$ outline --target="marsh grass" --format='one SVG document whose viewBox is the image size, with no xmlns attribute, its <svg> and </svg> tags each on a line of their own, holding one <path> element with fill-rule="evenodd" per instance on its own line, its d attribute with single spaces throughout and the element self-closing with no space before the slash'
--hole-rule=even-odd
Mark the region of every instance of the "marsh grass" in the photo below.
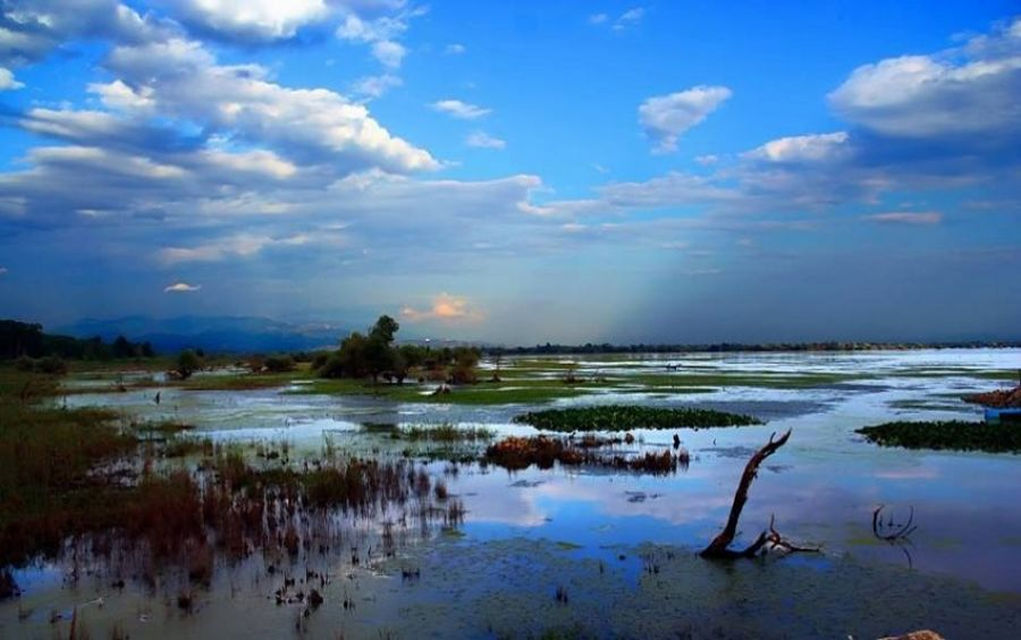
<svg viewBox="0 0 1021 640">
<path fill-rule="evenodd" d="M 298 464 L 277 460 L 250 464 L 247 450 L 179 434 L 178 425 L 146 425 L 143 433 L 111 412 L 92 409 L 70 410 L 47 408 L 22 397 L 21 390 L 36 383 L 33 373 L 0 371 L 0 573 L 9 577 L 9 568 L 43 558 L 58 559 L 73 551 L 76 564 L 82 552 L 107 557 L 137 551 L 149 559 L 137 574 L 152 577 L 170 565 L 194 585 L 209 585 L 217 565 L 214 554 L 221 554 L 231 563 L 256 553 L 296 555 L 336 546 L 337 513 L 369 518 L 412 501 L 426 505 L 435 491 L 427 471 L 406 460 L 384 462 L 331 456 Z M 171 460 L 183 456 L 199 456 L 197 465 Z M 434 517 L 449 526 L 450 516 L 446 507 Z M 107 469 L 126 469 L 124 474 L 97 472 Z M 144 437 L 167 432 L 168 438 Z M 419 510 L 429 515 L 431 509 L 423 506 Z M 283 443 L 284 459 L 290 453 Z"/>
<path fill-rule="evenodd" d="M 618 443 L 614 440 L 576 442 L 569 438 L 559 438 L 540 435 L 529 437 L 508 437 L 489 447 L 485 453 L 485 461 L 512 471 L 525 469 L 533 465 L 541 469 L 550 469 L 556 464 L 564 466 L 585 466 L 657 474 L 674 473 L 680 468 L 686 469 L 690 460 L 687 451 L 682 450 L 675 454 L 668 449 L 658 453 L 648 452 L 633 457 L 622 453 L 598 451 L 599 447 Z"/>
<path fill-rule="evenodd" d="M 479 427 L 460 427 L 447 423 L 436 425 L 413 425 L 393 432 L 398 438 L 411 441 L 451 442 L 471 442 L 483 440 L 491 440 L 495 435 L 492 430 Z"/>
</svg>

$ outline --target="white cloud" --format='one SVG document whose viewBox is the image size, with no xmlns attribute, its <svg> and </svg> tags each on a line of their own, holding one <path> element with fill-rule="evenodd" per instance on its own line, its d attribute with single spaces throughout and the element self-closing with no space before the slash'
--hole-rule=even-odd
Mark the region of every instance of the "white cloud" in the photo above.
<svg viewBox="0 0 1021 640">
<path fill-rule="evenodd" d="M 491 149 L 501 149 L 505 148 L 506 144 L 505 140 L 492 136 L 482 131 L 477 131 L 470 134 L 466 139 L 466 145 L 473 147 Z"/>
<path fill-rule="evenodd" d="M 336 29 L 335 34 L 337 38 L 351 42 L 371 45 L 372 55 L 385 66 L 392 69 L 398 68 L 407 52 L 406 48 L 397 41 L 407 30 L 410 19 L 422 15 L 428 11 L 424 6 L 402 10 L 393 16 L 384 16 L 373 19 L 366 19 L 353 12 L 348 12 L 343 21 Z"/>
<path fill-rule="evenodd" d="M 718 155 L 712 154 L 703 154 L 695 157 L 695 162 L 703 166 L 709 166 L 718 163 L 719 159 Z"/>
<path fill-rule="evenodd" d="M 8 69 L 4 67 L 0 67 L 0 91 L 9 90 L 16 90 L 24 87 L 24 84 L 16 80 L 13 73 Z"/>
<path fill-rule="evenodd" d="M 491 113 L 491 109 L 481 107 L 455 99 L 445 99 L 433 103 L 430 105 L 434 110 L 462 119 L 476 119 Z"/>
<path fill-rule="evenodd" d="M 942 220 L 942 214 L 934 211 L 926 212 L 886 212 L 864 216 L 863 219 L 872 222 L 890 224 L 925 225 L 932 225 L 939 224 Z"/>
<path fill-rule="evenodd" d="M 73 5 L 67 0 L 31 0 L 31 2 L 3 2 L 4 19 L 0 25 L 0 66 L 17 66 L 38 61 L 68 40 L 79 38 L 109 39 L 119 43 L 137 43 L 165 38 L 179 29 L 176 25 L 147 16 L 143 17 L 129 7 L 116 0 L 74 0 Z"/>
<path fill-rule="evenodd" d="M 644 17 L 646 12 L 645 7 L 633 7 L 623 12 L 611 21 L 610 15 L 602 12 L 589 15 L 588 22 L 593 25 L 609 25 L 612 30 L 617 32 L 621 32 L 639 25 Z"/>
<path fill-rule="evenodd" d="M 165 265 L 171 265 L 190 262 L 215 262 L 234 257 L 251 257 L 270 247 L 298 247 L 313 244 L 337 246 L 344 243 L 344 238 L 336 233 L 330 234 L 320 232 L 314 235 L 300 233 L 277 237 L 243 233 L 198 246 L 188 248 L 180 247 L 170 247 L 160 250 L 156 256 L 158 261 Z"/>
<path fill-rule="evenodd" d="M 104 105 L 112 109 L 139 112 L 148 111 L 155 107 L 155 102 L 151 96 L 153 92 L 152 87 L 142 86 L 136 89 L 129 86 L 119 79 L 107 84 L 93 83 L 88 85 L 89 92 L 97 94 Z"/>
<path fill-rule="evenodd" d="M 624 12 L 616 19 L 612 27 L 614 30 L 619 31 L 638 25 L 644 17 L 645 9 L 641 7 L 635 7 Z"/>
<path fill-rule="evenodd" d="M 457 43 L 453 43 L 447 45 L 444 50 L 445 55 L 461 55 L 466 52 L 466 48 L 463 44 Z"/>
<path fill-rule="evenodd" d="M 666 95 L 648 98 L 638 107 L 639 120 L 646 133 L 656 144 L 655 151 L 660 152 L 669 152 L 676 151 L 679 136 L 702 121 L 732 95 L 730 89 L 720 86 L 697 86 L 687 90 Z"/>
<path fill-rule="evenodd" d="M 779 138 L 768 142 L 757 148 L 745 153 L 744 157 L 778 163 L 795 162 L 813 162 L 830 160 L 847 152 L 848 133 L 844 132 L 836 132 L 825 134 L 814 134 Z"/>
<path fill-rule="evenodd" d="M 7 274 L 9 270 L 8 269 L 8 268 L 0 266 L 0 276 Z"/>
<path fill-rule="evenodd" d="M 354 13 L 349 13 L 338 27 L 335 33 L 338 38 L 354 42 L 369 43 L 393 39 L 398 37 L 406 31 L 408 26 L 406 21 L 400 17 L 382 17 L 375 20 L 364 20 Z"/>
<path fill-rule="evenodd" d="M 400 67 L 403 59 L 406 54 L 406 50 L 404 46 L 394 41 L 386 40 L 375 42 L 372 46 L 372 53 L 383 65 L 391 69 Z"/>
<path fill-rule="evenodd" d="M 467 298 L 446 293 L 441 293 L 434 297 L 430 309 L 419 310 L 407 305 L 400 311 L 403 317 L 412 322 L 417 322 L 433 320 L 449 323 L 478 322 L 485 318 L 481 310 L 473 307 Z"/>
<path fill-rule="evenodd" d="M 261 41 L 283 40 L 293 38 L 301 27 L 322 21 L 331 13 L 323 0 L 176 0 L 175 7 L 185 20 L 198 24 L 213 32 L 233 38 Z"/>
<path fill-rule="evenodd" d="M 115 48 L 108 58 L 107 66 L 149 102 L 146 109 L 156 109 L 163 117 L 177 118 L 202 126 L 208 131 L 226 134 L 248 142 L 276 147 L 288 155 L 306 162 L 330 162 L 338 170 L 354 171 L 376 166 L 399 172 L 438 168 L 438 164 L 428 152 L 392 135 L 370 116 L 366 107 L 327 89 L 291 89 L 269 81 L 267 70 L 257 65 L 226 66 L 216 64 L 214 57 L 198 43 L 175 39 L 165 42 Z M 102 85 L 94 89 L 104 95 Z"/>
<path fill-rule="evenodd" d="M 1001 28 L 990 35 L 973 38 L 963 49 L 945 51 L 929 55 L 910 55 L 886 59 L 856 68 L 848 79 L 827 97 L 836 112 L 851 122 L 886 136 L 916 138 L 986 134 L 1008 130 L 1017 135 L 1021 130 L 1021 36 L 1017 35 L 1019 18 L 1007 29 Z"/>
<path fill-rule="evenodd" d="M 187 293 L 199 291 L 201 289 L 201 285 L 193 285 L 183 282 L 177 282 L 167 286 L 163 289 L 164 293 Z"/>
<path fill-rule="evenodd" d="M 372 98 L 378 98 L 388 91 L 389 89 L 401 86 L 403 82 L 400 77 L 395 76 L 391 74 L 381 74 L 383 75 L 365 77 L 358 80 L 352 85 L 352 92 Z"/>
</svg>

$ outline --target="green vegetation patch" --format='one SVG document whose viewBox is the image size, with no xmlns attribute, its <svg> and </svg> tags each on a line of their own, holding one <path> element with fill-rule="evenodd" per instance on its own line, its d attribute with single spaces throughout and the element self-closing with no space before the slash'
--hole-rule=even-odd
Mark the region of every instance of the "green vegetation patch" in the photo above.
<svg viewBox="0 0 1021 640">
<path fill-rule="evenodd" d="M 637 428 L 666 429 L 679 428 L 700 428 L 755 425 L 764 423 L 752 416 L 695 408 L 660 408 L 625 405 L 581 407 L 530 412 L 514 417 L 515 422 L 529 424 L 540 429 L 565 432 L 576 431 L 622 431 Z"/>
<path fill-rule="evenodd" d="M 980 451 L 996 453 L 1021 453 L 1021 426 L 1014 424 L 989 424 L 982 422 L 958 421 L 925 421 L 913 422 L 897 421 L 858 429 L 856 432 L 862 434 L 871 442 L 884 446 L 917 449 Z"/>
<path fill-rule="evenodd" d="M 439 425 L 415 425 L 393 432 L 398 438 L 413 441 L 452 442 L 471 442 L 481 440 L 491 440 L 494 436 L 494 432 L 488 429 L 477 427 L 460 427 L 449 424 L 441 424 Z"/>
</svg>

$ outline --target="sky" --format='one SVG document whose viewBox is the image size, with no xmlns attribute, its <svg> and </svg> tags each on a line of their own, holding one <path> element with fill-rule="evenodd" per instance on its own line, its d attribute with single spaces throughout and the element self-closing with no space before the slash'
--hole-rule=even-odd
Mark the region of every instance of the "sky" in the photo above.
<svg viewBox="0 0 1021 640">
<path fill-rule="evenodd" d="M 507 343 L 1020 339 L 1021 303 L 1021 10 L 1016 1 L 699 2 L 505 2 L 381 0 L 0 0 L 0 315 L 56 325 L 87 317 L 230 315 L 362 325 L 387 312 L 416 334 Z"/>
</svg>

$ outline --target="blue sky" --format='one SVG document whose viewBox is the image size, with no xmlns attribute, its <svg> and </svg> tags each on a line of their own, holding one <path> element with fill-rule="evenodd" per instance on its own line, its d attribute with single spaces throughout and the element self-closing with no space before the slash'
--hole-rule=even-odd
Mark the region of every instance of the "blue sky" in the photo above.
<svg viewBox="0 0 1021 640">
<path fill-rule="evenodd" d="M 609 3 L 416 3 L 399 0 L 33 0 L 0 0 L 0 315 L 60 324 L 87 316 L 261 315 L 288 320 L 324 320 L 356 326 L 389 312 L 415 333 L 506 342 L 888 340 L 1018 338 L 1021 195 L 1021 19 L 1015 2 Z"/>
</svg>

